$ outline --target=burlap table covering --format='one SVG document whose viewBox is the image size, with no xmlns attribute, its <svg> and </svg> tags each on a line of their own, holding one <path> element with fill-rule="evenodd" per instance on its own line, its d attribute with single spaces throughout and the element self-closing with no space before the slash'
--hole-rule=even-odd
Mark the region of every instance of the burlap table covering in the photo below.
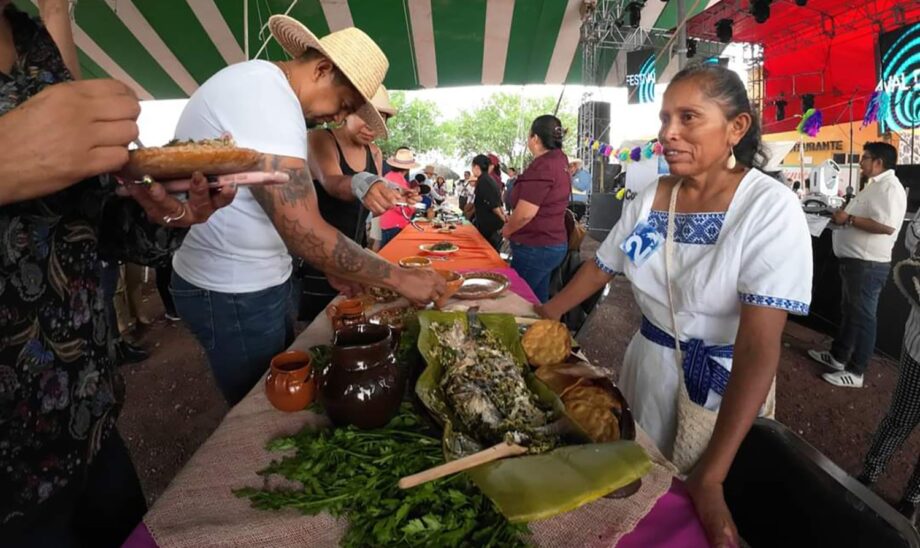
<svg viewBox="0 0 920 548">
<path fill-rule="evenodd" d="M 295 433 L 307 425 L 323 425 L 325 418 L 309 412 L 287 414 L 273 409 L 264 394 L 263 386 L 260 382 L 242 401 L 231 410 L 216 430 L 196 452 L 145 516 L 144 521 L 157 544 L 163 548 L 221 546 L 336 546 L 348 523 L 325 514 L 305 516 L 291 510 L 267 511 L 252 509 L 248 500 L 236 497 L 231 490 L 243 487 L 261 487 L 263 479 L 255 474 L 279 456 L 264 449 L 266 443 L 276 437 Z M 652 470 L 643 478 L 641 489 L 630 498 L 618 500 L 600 499 L 568 513 L 530 524 L 532 544 L 543 547 L 614 546 L 622 536 L 631 531 L 670 487 L 674 470 L 642 430 L 638 428 L 637 439 L 653 460 Z M 509 291 L 499 299 L 479 302 L 464 301 L 463 305 L 479 305 L 482 312 L 499 311 L 520 315 L 530 314 L 532 305 Z M 329 344 L 333 329 L 326 315 L 321 315 L 297 339 L 291 348 L 306 349 L 317 344 Z"/>
</svg>

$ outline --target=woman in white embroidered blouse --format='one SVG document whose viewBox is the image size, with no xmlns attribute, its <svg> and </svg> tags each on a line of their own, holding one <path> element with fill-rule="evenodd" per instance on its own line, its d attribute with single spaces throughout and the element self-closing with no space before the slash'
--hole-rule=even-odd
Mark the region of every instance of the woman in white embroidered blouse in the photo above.
<svg viewBox="0 0 920 548">
<path fill-rule="evenodd" d="M 712 545 L 737 545 L 737 532 L 723 497 L 722 484 L 739 446 L 756 416 L 773 411 L 764 407 L 778 368 L 782 332 L 788 313 L 807 315 L 812 281 L 811 242 L 805 219 L 794 194 L 755 168 L 762 159 L 759 122 L 753 116 L 743 84 L 735 73 L 717 65 L 704 64 L 687 68 L 675 76 L 664 95 L 659 136 L 671 174 L 648 188 L 626 205 L 621 218 L 597 252 L 596 261 L 584 264 L 570 284 L 539 310 L 546 317 L 557 318 L 608 283 L 616 273 L 628 277 L 644 321 L 626 351 L 619 381 L 638 421 L 669 458 L 674 452 L 679 374 L 675 350 L 665 264 L 665 235 L 672 192 L 677 186 L 673 256 L 670 271 L 674 310 L 684 357 L 682 365 L 688 394 L 693 402 L 719 414 L 708 445 L 688 478 L 687 485 Z"/>
</svg>

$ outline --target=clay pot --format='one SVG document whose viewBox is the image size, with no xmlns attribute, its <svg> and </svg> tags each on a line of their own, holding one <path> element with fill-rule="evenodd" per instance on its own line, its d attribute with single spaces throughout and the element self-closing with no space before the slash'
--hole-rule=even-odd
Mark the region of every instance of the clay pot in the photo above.
<svg viewBox="0 0 920 548">
<path fill-rule="evenodd" d="M 364 311 L 364 303 L 359 299 L 354 298 L 350 299 L 344 299 L 332 304 L 326 309 L 333 326 L 333 330 L 337 330 L 345 327 L 367 323 L 367 320 Z"/>
<path fill-rule="evenodd" d="M 464 280 L 462 276 L 455 271 L 439 270 L 438 273 L 444 278 L 448 288 L 438 301 L 435 302 L 435 306 L 439 309 L 444 307 L 452 296 L 457 293 L 462 285 Z"/>
<path fill-rule="evenodd" d="M 398 412 L 404 389 L 405 379 L 398 367 L 395 352 L 398 342 L 389 327 L 384 325 L 363 324 L 342 328 L 336 332 L 332 351 L 331 362 L 319 381 L 319 399 L 330 419 L 337 425 L 351 424 L 363 429 L 383 427 Z"/>
<path fill-rule="evenodd" d="M 301 411 L 310 405 L 313 401 L 315 393 L 315 384 L 314 372 L 309 354 L 301 351 L 287 351 L 276 356 L 271 360 L 270 369 L 265 382 L 265 387 L 267 398 L 274 407 L 282 411 L 289 412 Z"/>
</svg>

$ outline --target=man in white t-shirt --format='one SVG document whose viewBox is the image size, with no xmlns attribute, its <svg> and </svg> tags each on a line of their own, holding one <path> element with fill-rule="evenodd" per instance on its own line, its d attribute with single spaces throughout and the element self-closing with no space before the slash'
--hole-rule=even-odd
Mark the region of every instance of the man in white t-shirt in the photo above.
<svg viewBox="0 0 920 548">
<path fill-rule="evenodd" d="M 842 286 L 842 318 L 838 333 L 829 351 L 809 350 L 809 356 L 835 371 L 822 374 L 823 379 L 836 386 L 858 388 L 863 386 L 863 377 L 874 350 L 876 338 L 878 300 L 891 268 L 892 251 L 905 217 L 907 205 L 906 191 L 893 171 L 897 160 L 897 151 L 892 145 L 881 142 L 866 143 L 860 162 L 861 175 L 869 180 L 867 186 L 851 200 L 845 208 L 834 213 L 833 222 L 843 227 L 833 233 L 833 250 L 839 261 Z"/>
<path fill-rule="evenodd" d="M 378 88 L 389 66 L 383 53 L 367 35 L 355 28 L 344 29 L 319 40 L 294 18 L 273 15 L 269 22 L 270 31 L 293 60 L 276 63 L 255 60 L 232 65 L 215 74 L 194 93 L 179 120 L 175 135 L 181 139 L 205 139 L 230 133 L 238 145 L 263 152 L 262 170 L 288 172 L 292 181 L 284 185 L 241 187 L 234 202 L 203 225 L 191 230 L 174 258 L 171 289 L 178 312 L 206 350 L 219 388 L 231 406 L 240 400 L 261 377 L 273 356 L 285 349 L 292 339 L 291 288 L 291 253 L 301 257 L 334 278 L 349 282 L 387 287 L 418 303 L 436 299 L 444 290 L 443 278 L 431 271 L 400 269 L 364 249 L 326 223 L 320 216 L 307 160 L 307 126 L 341 120 L 356 111 L 377 134 L 387 134 L 383 119 L 368 101 Z M 390 202 L 396 202 L 402 195 L 391 190 Z"/>
</svg>

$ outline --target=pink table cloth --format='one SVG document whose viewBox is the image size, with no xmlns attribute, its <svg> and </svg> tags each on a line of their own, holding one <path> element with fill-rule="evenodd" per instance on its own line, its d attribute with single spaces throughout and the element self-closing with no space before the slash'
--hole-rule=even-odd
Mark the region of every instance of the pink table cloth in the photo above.
<svg viewBox="0 0 920 548">
<path fill-rule="evenodd" d="M 704 531 L 695 511 L 693 504 L 682 482 L 675 478 L 669 491 L 661 497 L 649 513 L 638 523 L 633 531 L 622 538 L 617 545 L 620 548 L 705 548 L 709 546 Z M 140 523 L 124 544 L 123 548 L 158 548 L 144 523 Z"/>
<path fill-rule="evenodd" d="M 682 482 L 675 478 L 669 491 L 659 499 L 650 512 L 638 523 L 633 531 L 621 539 L 617 546 L 623 548 L 650 548 L 654 547 L 669 548 L 703 548 L 708 546 L 704 531 L 695 511 L 693 504 Z M 510 290 L 533 304 L 539 303 L 534 293 L 524 280 L 511 268 L 491 269 L 491 271 L 508 276 L 510 283 Z M 124 548 L 159 548 L 143 521 L 136 528 L 123 545 Z"/>
</svg>

